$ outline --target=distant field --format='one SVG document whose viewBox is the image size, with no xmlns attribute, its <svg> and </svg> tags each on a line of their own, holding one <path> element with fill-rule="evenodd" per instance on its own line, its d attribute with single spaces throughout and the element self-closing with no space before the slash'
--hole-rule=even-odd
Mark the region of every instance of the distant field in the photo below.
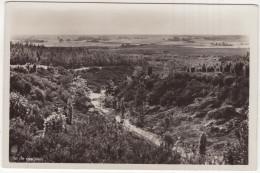
<svg viewBox="0 0 260 173">
<path fill-rule="evenodd" d="M 250 50 L 247 48 L 196 48 L 179 46 L 167 45 L 148 45 L 144 46 L 141 46 L 137 47 L 117 49 L 115 50 L 117 53 L 126 54 L 167 54 L 185 56 L 208 55 L 213 56 L 224 56 L 243 55 L 241 56 L 246 55 L 246 52 Z"/>
</svg>

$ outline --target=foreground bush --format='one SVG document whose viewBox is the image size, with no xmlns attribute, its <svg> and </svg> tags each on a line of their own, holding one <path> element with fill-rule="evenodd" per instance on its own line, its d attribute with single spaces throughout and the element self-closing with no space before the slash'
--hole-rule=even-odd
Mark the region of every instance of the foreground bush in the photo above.
<svg viewBox="0 0 260 173">
<path fill-rule="evenodd" d="M 124 131 L 120 124 L 118 124 L 111 119 L 108 119 L 96 113 L 86 115 L 78 122 L 71 126 L 67 132 L 61 131 L 54 133 L 46 133 L 45 138 L 35 138 L 34 140 L 25 138 L 18 139 L 22 144 L 16 156 L 18 160 L 15 161 L 21 162 L 25 161 L 27 157 L 36 157 L 41 158 L 43 162 L 53 163 L 51 162 L 60 163 L 141 163 L 154 164 L 158 163 L 171 164 L 180 164 L 180 156 L 178 153 L 166 148 L 161 147 L 157 147 L 148 143 L 131 133 Z M 16 142 L 12 139 L 12 144 Z"/>
<path fill-rule="evenodd" d="M 224 159 L 226 164 L 235 165 L 248 165 L 248 147 L 249 143 L 248 138 L 249 131 L 248 126 L 248 122 L 246 119 L 245 121 L 241 123 L 240 128 L 239 126 L 235 132 L 235 135 L 238 141 L 238 144 L 232 143 L 232 144 L 228 146 L 228 150 L 227 151 L 224 155 Z"/>
</svg>

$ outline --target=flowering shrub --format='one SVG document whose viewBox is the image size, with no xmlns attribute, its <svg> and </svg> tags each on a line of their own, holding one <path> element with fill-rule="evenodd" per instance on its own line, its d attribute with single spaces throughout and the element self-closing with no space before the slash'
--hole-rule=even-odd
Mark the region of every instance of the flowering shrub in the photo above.
<svg viewBox="0 0 260 173">
<path fill-rule="evenodd" d="M 66 116 L 59 112 L 53 112 L 50 116 L 45 119 L 44 125 L 44 129 L 45 133 L 49 133 L 49 132 L 53 133 L 57 133 L 63 131 L 67 130 L 66 129 Z"/>
<path fill-rule="evenodd" d="M 20 118 L 25 119 L 26 115 L 28 114 L 29 110 L 28 104 L 26 98 L 21 95 L 20 93 L 12 92 L 10 94 L 10 118 L 18 117 L 22 117 Z"/>
</svg>

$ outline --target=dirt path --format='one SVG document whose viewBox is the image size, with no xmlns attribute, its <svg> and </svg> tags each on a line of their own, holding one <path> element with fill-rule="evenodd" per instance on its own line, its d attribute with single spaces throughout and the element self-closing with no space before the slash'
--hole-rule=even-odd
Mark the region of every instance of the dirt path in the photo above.
<svg viewBox="0 0 260 173">
<path fill-rule="evenodd" d="M 128 131 L 132 132 L 138 136 L 155 145 L 159 147 L 163 142 L 163 140 L 157 135 L 139 128 L 134 125 L 132 125 L 128 119 L 124 119 L 123 123 L 122 124 L 124 128 Z M 102 98 L 103 100 L 106 96 L 105 95 L 105 90 L 101 90 L 101 93 L 95 93 L 91 92 L 89 96 L 90 100 L 91 98 L 91 102 L 94 106 L 93 110 L 94 109 L 98 110 L 101 114 L 105 115 L 109 115 L 110 112 L 112 112 L 111 110 L 103 107 L 102 104 Z M 186 156 L 190 154 L 188 153 L 186 153 L 184 149 L 178 146 L 173 146 L 172 150 L 180 153 L 182 157 L 188 157 Z M 119 123 L 121 123 L 121 119 L 119 115 L 112 115 L 115 116 L 115 120 Z"/>
</svg>

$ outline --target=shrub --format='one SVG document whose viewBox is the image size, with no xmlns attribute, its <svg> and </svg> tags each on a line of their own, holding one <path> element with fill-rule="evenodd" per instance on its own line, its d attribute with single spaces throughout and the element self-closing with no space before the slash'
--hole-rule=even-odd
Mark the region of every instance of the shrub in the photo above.
<svg viewBox="0 0 260 173">
<path fill-rule="evenodd" d="M 46 92 L 46 99 L 51 102 L 53 102 L 53 99 L 55 95 L 54 92 L 50 91 L 52 90 L 47 89 Z"/>
<path fill-rule="evenodd" d="M 41 111 L 42 114 L 44 118 L 47 118 L 50 114 L 51 116 L 51 114 L 54 110 L 53 111 L 53 107 L 50 106 L 46 106 L 42 108 Z"/>
<path fill-rule="evenodd" d="M 138 78 L 144 74 L 145 73 L 142 67 L 138 66 L 136 66 L 134 72 L 133 71 L 133 76 Z"/>
<path fill-rule="evenodd" d="M 50 66 L 48 66 L 47 69 L 49 72 L 54 73 L 54 68 Z"/>
<path fill-rule="evenodd" d="M 31 104 L 28 104 L 28 101 L 22 96 L 17 93 L 12 92 L 10 95 L 10 119 L 14 118 L 19 117 L 23 120 L 24 120 L 27 125 L 33 124 L 34 127 L 38 129 L 42 129 L 43 127 L 43 119 L 39 112 L 39 108 L 35 105 Z"/>
<path fill-rule="evenodd" d="M 66 71 L 66 69 L 64 68 L 65 67 L 59 66 L 55 68 L 57 69 L 59 74 L 64 75 L 65 75 Z"/>
<path fill-rule="evenodd" d="M 171 91 L 167 91 L 160 99 L 160 104 L 163 106 L 168 105 L 173 103 L 173 102 L 176 98 L 175 99 L 176 95 L 175 97 L 175 92 L 170 90 Z"/>
<path fill-rule="evenodd" d="M 66 110 L 67 124 L 71 125 L 74 112 L 72 101 L 71 99 L 68 99 L 66 107 L 66 108 L 65 112 Z"/>
<path fill-rule="evenodd" d="M 234 144 L 232 144 L 224 154 L 224 160 L 226 164 L 233 165 L 248 165 L 248 134 L 249 136 L 248 129 L 248 123 L 245 119 L 235 131 L 235 135 L 238 141 L 238 145 Z"/>
<path fill-rule="evenodd" d="M 22 117 L 20 118 L 25 119 L 27 115 L 27 114 L 29 111 L 27 100 L 20 94 L 19 93 L 11 92 L 10 95 L 10 106 L 9 108 L 10 112 L 9 116 L 10 114 L 10 119 L 13 118 L 18 117 Z"/>
<path fill-rule="evenodd" d="M 66 126 L 66 116 L 59 112 L 53 112 L 50 116 L 45 119 L 44 124 L 44 130 L 46 134 L 59 133 L 57 132 L 65 131 L 67 127 Z"/>
<path fill-rule="evenodd" d="M 223 84 L 223 77 L 221 76 L 214 76 L 212 80 L 212 84 L 215 86 L 217 85 L 222 86 Z"/>
<path fill-rule="evenodd" d="M 45 69 L 46 68 L 39 67 L 37 70 L 37 74 L 41 75 L 46 76 L 50 75 L 50 71 Z"/>
<path fill-rule="evenodd" d="M 29 75 L 31 76 L 31 83 L 34 84 L 34 85 L 39 87 L 39 88 L 44 90 L 45 88 L 44 83 L 43 85 L 42 79 L 35 75 L 31 75 L 33 74 Z"/>
<path fill-rule="evenodd" d="M 23 152 L 23 147 L 26 141 L 31 141 L 32 139 L 32 131 L 31 126 L 26 125 L 24 120 L 23 120 L 19 117 L 17 117 L 10 120 L 9 135 L 9 156 L 15 156 L 17 159 L 17 161 L 21 161 L 25 160 L 28 156 L 28 153 Z M 16 145 L 17 145 L 17 152 L 14 152 L 10 149 Z M 21 158 L 22 156 L 23 158 L 23 159 Z"/>
<path fill-rule="evenodd" d="M 202 67 L 202 72 L 206 72 L 206 65 L 204 63 Z"/>
<path fill-rule="evenodd" d="M 37 130 L 39 130 L 43 129 L 44 120 L 41 114 L 40 115 L 40 111 L 39 107 L 33 104 L 30 104 L 29 107 L 29 111 L 27 116 L 25 120 L 27 124 L 33 124 L 33 126 L 37 127 Z"/>
<path fill-rule="evenodd" d="M 34 91 L 36 96 L 36 99 L 41 101 L 44 102 L 45 96 L 45 95 L 44 91 L 38 88 L 37 87 Z"/>
<path fill-rule="evenodd" d="M 205 155 L 206 153 L 206 149 L 207 141 L 206 136 L 203 132 L 200 137 L 199 143 L 198 147 L 199 145 L 199 154 L 201 155 Z"/>
<path fill-rule="evenodd" d="M 207 83 L 212 83 L 213 77 L 214 76 L 205 76 L 204 82 Z"/>
<path fill-rule="evenodd" d="M 171 147 L 173 144 L 174 143 L 173 138 L 169 131 L 168 131 L 164 134 L 164 138 L 163 136 L 165 143 L 166 147 L 172 148 Z"/>
<path fill-rule="evenodd" d="M 29 94 L 32 88 L 31 84 L 27 82 L 23 79 L 22 79 L 21 75 L 17 74 L 11 74 L 10 81 L 10 88 L 11 92 L 15 91 L 21 93 L 22 95 L 26 95 Z"/>
<path fill-rule="evenodd" d="M 224 78 L 224 84 L 228 86 L 232 85 L 235 80 L 235 77 L 232 77 L 228 76 Z"/>
<path fill-rule="evenodd" d="M 19 92 L 23 90 L 22 89 L 20 83 L 18 83 L 21 79 L 21 78 L 20 74 L 12 73 L 11 71 L 10 78 L 10 90 L 11 92 L 15 91 Z"/>
<path fill-rule="evenodd" d="M 70 96 L 70 94 L 68 90 L 63 90 L 61 94 L 61 98 L 64 102 L 68 102 L 67 101 Z M 81 94 L 83 94 L 82 92 Z"/>
<path fill-rule="evenodd" d="M 58 82 L 59 85 L 64 85 L 62 86 L 68 87 L 68 86 L 73 80 L 73 75 L 63 75 L 65 76 L 61 76 Z"/>
<path fill-rule="evenodd" d="M 231 65 L 233 64 L 229 63 L 225 65 L 223 69 L 224 72 L 229 73 L 231 68 Z"/>
<path fill-rule="evenodd" d="M 143 104 L 143 102 L 147 101 L 146 100 L 145 96 L 146 98 L 144 84 L 139 84 L 137 87 L 136 93 L 135 96 L 135 105 L 136 107 L 144 105 Z"/>
<path fill-rule="evenodd" d="M 87 112 L 89 108 L 93 107 L 92 103 L 91 105 L 91 100 L 87 97 L 84 95 L 77 95 L 75 99 L 75 107 L 79 110 L 83 112 Z"/>
<path fill-rule="evenodd" d="M 146 74 L 151 75 L 152 75 L 152 67 L 150 65 L 148 68 L 148 73 Z"/>
<path fill-rule="evenodd" d="M 179 95 L 181 96 L 176 97 L 176 105 L 178 106 L 182 106 L 187 105 L 192 103 L 194 99 L 192 95 L 192 91 L 188 89 L 186 90 L 181 94 Z"/>
<path fill-rule="evenodd" d="M 189 77 L 189 73 L 185 72 L 177 72 L 175 73 L 174 74 L 174 79 L 188 79 Z"/>
<path fill-rule="evenodd" d="M 29 94 L 32 88 L 31 84 L 27 82 L 25 82 L 24 85 L 24 90 L 25 94 Z"/>
<path fill-rule="evenodd" d="M 146 82 L 146 89 L 151 90 L 154 86 L 154 81 L 150 79 L 149 78 Z"/>
<path fill-rule="evenodd" d="M 244 68 L 244 73 L 245 77 L 247 77 L 248 79 L 249 75 L 249 71 L 250 73 L 249 69 L 249 65 L 245 65 Z"/>
<path fill-rule="evenodd" d="M 243 71 L 243 66 L 245 65 L 241 62 L 237 62 L 234 66 L 234 71 L 236 76 L 241 76 Z"/>
</svg>

